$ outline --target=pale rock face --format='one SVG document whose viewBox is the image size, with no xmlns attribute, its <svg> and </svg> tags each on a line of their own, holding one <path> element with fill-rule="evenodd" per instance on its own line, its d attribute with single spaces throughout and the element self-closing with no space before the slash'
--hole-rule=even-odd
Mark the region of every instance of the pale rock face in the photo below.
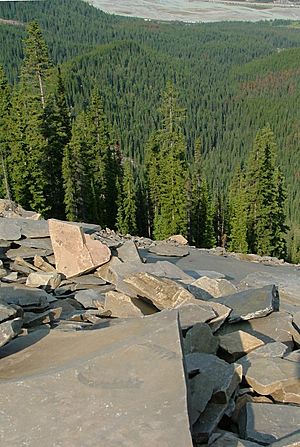
<svg viewBox="0 0 300 447">
<path fill-rule="evenodd" d="M 204 290 L 214 297 L 217 298 L 223 296 L 230 295 L 236 293 L 237 291 L 236 287 L 231 283 L 225 279 L 219 278 L 211 278 L 204 276 L 194 281 L 192 285 L 200 288 Z"/>
<path fill-rule="evenodd" d="M 180 234 L 177 235 L 169 236 L 168 241 L 174 242 L 181 245 L 188 245 L 188 241 L 185 237 Z"/>
<path fill-rule="evenodd" d="M 49 227 L 50 235 L 55 257 L 57 271 L 64 274 L 68 278 L 88 272 L 104 264 L 110 260 L 111 253 L 109 248 L 99 241 L 92 239 L 90 235 L 84 234 L 82 228 L 75 225 L 51 219 L 49 222 Z"/>
</svg>

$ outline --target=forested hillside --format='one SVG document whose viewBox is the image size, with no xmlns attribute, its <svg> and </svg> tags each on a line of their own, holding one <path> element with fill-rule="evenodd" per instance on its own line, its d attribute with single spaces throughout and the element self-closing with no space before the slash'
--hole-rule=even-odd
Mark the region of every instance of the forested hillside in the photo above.
<svg viewBox="0 0 300 447">
<path fill-rule="evenodd" d="M 173 24 L 122 18 L 105 14 L 78 0 L 53 0 L 49 2 L 0 2 L 0 18 L 18 21 L 15 25 L 0 24 L 0 60 L 11 83 L 17 82 L 23 57 L 22 40 L 25 35 L 25 24 L 35 19 L 41 27 L 54 65 L 60 64 L 62 79 L 66 89 L 67 102 L 73 119 L 88 106 L 92 91 L 97 87 L 103 99 L 104 110 L 112 127 L 111 135 L 124 157 L 132 159 L 137 176 L 141 181 L 145 170 L 145 149 L 153 132 L 159 128 L 161 95 L 165 88 L 168 80 L 172 81 L 178 94 L 178 104 L 186 111 L 181 124 L 184 138 L 186 158 L 190 165 L 195 164 L 193 155 L 196 139 L 201 147 L 202 167 L 209 185 L 215 210 L 215 228 L 220 242 L 222 235 L 228 231 L 228 188 L 237 167 L 245 163 L 257 132 L 269 124 L 275 136 L 278 148 L 278 162 L 286 178 L 287 194 L 286 209 L 290 228 L 289 241 L 295 261 L 300 243 L 300 199 L 299 96 L 300 68 L 297 63 L 300 55 L 300 31 L 284 22 L 265 23 Z"/>
</svg>

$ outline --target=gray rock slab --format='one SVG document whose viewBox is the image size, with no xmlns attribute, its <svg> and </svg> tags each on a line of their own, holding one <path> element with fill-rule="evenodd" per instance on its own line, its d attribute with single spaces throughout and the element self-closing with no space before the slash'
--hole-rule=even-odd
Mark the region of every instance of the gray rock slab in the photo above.
<svg viewBox="0 0 300 447">
<path fill-rule="evenodd" d="M 279 296 L 277 288 L 273 284 L 259 289 L 250 289 L 216 299 L 220 303 L 230 307 L 232 311 L 228 319 L 231 322 L 236 322 L 240 320 L 250 320 L 250 319 L 263 317 L 274 311 L 279 311 Z"/>
<path fill-rule="evenodd" d="M 148 248 L 149 252 L 160 256 L 173 257 L 184 257 L 188 255 L 189 253 L 189 248 L 185 246 L 177 246 L 170 243 L 166 243 L 162 242 L 160 243 L 156 243 L 152 246 Z"/>
<path fill-rule="evenodd" d="M 54 252 L 52 250 L 39 248 L 23 247 L 24 246 L 14 249 L 9 249 L 6 253 L 7 258 L 14 260 L 18 257 L 26 259 L 30 259 L 35 257 L 36 256 L 47 256 L 52 254 Z"/>
<path fill-rule="evenodd" d="M 214 447 L 258 447 L 262 445 L 255 442 L 248 441 L 240 438 L 238 438 L 235 434 L 228 432 L 227 433 L 217 434 L 215 436 L 214 440 L 210 439 L 209 446 Z M 213 436 L 210 438 L 213 438 L 214 434 Z"/>
<path fill-rule="evenodd" d="M 213 297 L 210 293 L 198 286 L 196 282 L 192 282 L 194 283 L 188 285 L 188 290 L 193 294 L 196 299 L 205 300 L 210 301 Z"/>
<path fill-rule="evenodd" d="M 216 312 L 211 308 L 203 306 L 197 303 L 198 304 L 188 303 L 190 304 L 185 304 L 179 307 L 178 308 L 179 315 L 180 325 L 182 329 L 186 329 L 198 323 L 204 323 L 216 317 Z"/>
<path fill-rule="evenodd" d="M 46 308 L 53 299 L 52 297 L 43 290 L 39 289 L 32 289 L 24 287 L 18 286 L 7 286 L 5 287 L 0 287 L 0 300 L 8 304 L 14 304 L 22 307 L 42 309 Z"/>
<path fill-rule="evenodd" d="M 49 237 L 48 221 L 44 220 L 36 220 L 20 218 L 2 218 L 5 219 L 5 223 L 2 225 L 16 226 L 20 229 L 21 235 L 30 238 L 38 238 Z M 18 240 L 19 238 L 17 237 L 13 240 Z"/>
<path fill-rule="evenodd" d="M 206 277 L 214 279 L 226 279 L 226 275 L 222 273 L 216 271 L 210 270 L 195 270 L 195 274 L 196 272 L 199 276 L 200 277 L 206 276 Z"/>
<path fill-rule="evenodd" d="M 285 436 L 277 441 L 273 442 L 275 443 L 270 444 L 270 447 L 299 447 L 300 445 L 300 430 L 298 430 L 293 433 L 293 434 Z"/>
<path fill-rule="evenodd" d="M 192 447 L 189 425 L 185 379 L 178 323 L 178 312 L 165 312 L 143 319 L 131 319 L 113 326 L 97 330 L 73 332 L 52 331 L 45 337 L 30 346 L 3 359 L 0 364 L 0 406 L 6 410 L 1 425 L 0 440 L 11 447 L 18 447 L 25 443 L 33 447 L 52 447 L 56 445 L 79 447 L 85 446 L 98 447 L 99 443 L 108 447 L 125 445 L 129 447 L 152 446 Z"/>
<path fill-rule="evenodd" d="M 74 297 L 76 301 L 82 305 L 85 309 L 99 309 L 104 308 L 105 300 L 105 295 L 97 292 L 94 290 L 90 289 L 88 290 L 83 290 L 76 293 Z"/>
<path fill-rule="evenodd" d="M 0 302 L 0 322 L 13 318 L 17 313 L 17 311 L 14 307 L 10 306 L 5 302 L 3 301 L 4 302 Z"/>
<path fill-rule="evenodd" d="M 300 407 L 289 405 L 273 405 L 261 403 L 247 403 L 244 410 L 241 415 L 239 422 L 239 430 L 240 434 L 244 439 L 259 443 L 263 445 L 268 445 L 279 439 L 292 434 L 300 429 Z"/>
<path fill-rule="evenodd" d="M 15 241 L 18 245 L 25 247 L 48 250 L 50 253 L 48 254 L 52 254 L 53 252 L 52 246 L 50 238 L 46 237 L 48 238 L 28 238 Z"/>
<path fill-rule="evenodd" d="M 106 284 L 106 281 L 92 274 L 87 274 L 87 275 L 76 277 L 74 277 L 70 280 L 69 281 L 76 284 L 81 285 L 90 285 L 97 286 Z"/>
<path fill-rule="evenodd" d="M 19 334 L 21 330 L 22 326 L 22 320 L 21 318 L 17 318 L 17 319 L 5 321 L 0 324 L 0 347 L 4 346 L 7 343 Z"/>
<path fill-rule="evenodd" d="M 0 239 L 8 241 L 12 241 L 17 240 L 21 238 L 21 230 L 20 226 L 13 222 L 10 222 L 10 218 L 9 220 L 5 218 L 0 218 Z"/>
<path fill-rule="evenodd" d="M 61 274 L 54 272 L 49 273 L 45 272 L 34 272 L 29 274 L 26 281 L 26 286 L 32 288 L 46 287 L 50 289 L 56 289 L 60 285 L 62 278 Z"/>
<path fill-rule="evenodd" d="M 187 333 L 183 341 L 184 352 L 187 354 L 196 352 L 199 353 L 215 354 L 217 352 L 219 345 L 219 338 L 214 336 L 208 324 L 204 323 L 196 323 Z"/>
<path fill-rule="evenodd" d="M 294 329 L 292 323 L 292 316 L 285 312 L 274 312 L 267 316 L 262 318 L 257 318 L 232 324 L 226 324 L 222 326 L 218 332 L 218 336 L 225 333 L 229 333 L 237 330 L 241 330 L 249 333 L 260 339 L 265 343 L 270 343 L 276 341 L 286 344 L 291 350 L 294 346 L 293 337 L 293 333 Z"/>
<path fill-rule="evenodd" d="M 138 264 L 143 262 L 142 261 L 139 252 L 135 244 L 132 240 L 127 240 L 117 249 L 118 257 L 122 262 L 127 263 L 127 262 L 134 263 Z"/>
</svg>

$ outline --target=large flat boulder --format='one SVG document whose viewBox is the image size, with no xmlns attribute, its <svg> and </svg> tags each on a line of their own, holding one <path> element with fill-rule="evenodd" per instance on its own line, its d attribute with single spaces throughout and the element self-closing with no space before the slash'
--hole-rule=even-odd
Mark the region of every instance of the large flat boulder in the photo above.
<svg viewBox="0 0 300 447">
<path fill-rule="evenodd" d="M 218 302 L 231 308 L 232 312 L 228 318 L 229 322 L 236 322 L 242 320 L 247 320 L 264 317 L 274 311 L 279 311 L 279 297 L 277 288 L 273 285 L 269 285 L 258 289 L 250 289 L 216 299 Z"/>
<path fill-rule="evenodd" d="M 273 405 L 262 403 L 247 403 L 239 421 L 239 428 L 240 434 L 244 439 L 257 442 L 263 445 L 268 445 L 283 437 L 288 436 L 300 430 L 300 407 L 289 405 Z"/>
<path fill-rule="evenodd" d="M 107 447 L 125 446 L 129 447 L 152 446 L 192 447 L 187 408 L 187 399 L 177 311 L 168 311 L 149 317 L 126 320 L 112 326 L 92 331 L 69 332 L 53 331 L 44 337 L 40 336 L 29 346 L 2 359 L 0 365 L 0 406 L 4 411 L 1 423 L 1 441 L 11 447 L 19 447 L 24 443 L 33 447 L 52 447 L 56 445 L 79 447 L 85 446 L 96 447 L 100 444 Z"/>
<path fill-rule="evenodd" d="M 136 264 L 142 263 L 142 261 L 137 248 L 135 244 L 132 240 L 126 240 L 118 249 L 117 247 L 118 258 L 123 262 L 127 262 L 138 263 Z"/>
<path fill-rule="evenodd" d="M 170 243 L 162 242 L 157 242 L 148 248 L 149 252 L 160 256 L 173 257 L 184 257 L 188 255 L 189 253 L 189 247 L 184 246 L 182 245 L 178 246 L 174 244 Z"/>
<path fill-rule="evenodd" d="M 82 228 L 79 226 L 59 221 L 54 219 L 49 219 L 49 228 L 51 240 L 55 257 L 57 272 L 64 274 L 68 278 L 88 272 L 104 264 L 110 260 L 111 253 L 109 248 L 97 240 L 92 239 L 90 235 L 84 234 Z"/>
</svg>

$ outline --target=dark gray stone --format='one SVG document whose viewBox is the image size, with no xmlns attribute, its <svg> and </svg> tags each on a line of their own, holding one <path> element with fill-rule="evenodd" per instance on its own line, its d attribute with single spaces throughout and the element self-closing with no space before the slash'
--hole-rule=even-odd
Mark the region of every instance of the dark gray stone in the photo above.
<svg viewBox="0 0 300 447">
<path fill-rule="evenodd" d="M 20 306 L 29 310 L 36 309 L 41 310 L 47 308 L 49 304 L 54 298 L 43 290 L 39 289 L 31 289 L 24 287 L 15 287 L 7 286 L 0 288 L 0 300 L 9 304 L 14 304 Z"/>
<path fill-rule="evenodd" d="M 0 239 L 8 241 L 12 241 L 17 240 L 21 238 L 21 231 L 20 226 L 13 222 L 10 222 L 10 219 L 2 218 L 0 218 Z"/>
<path fill-rule="evenodd" d="M 13 318 L 17 313 L 17 312 L 16 308 L 14 308 L 8 305 L 6 302 L 2 301 L 1 303 L 0 301 L 0 322 Z"/>
<path fill-rule="evenodd" d="M 209 301 L 212 300 L 213 296 L 210 293 L 203 289 L 192 283 L 193 284 L 189 284 L 187 288 L 194 296 L 197 299 Z"/>
<path fill-rule="evenodd" d="M 22 326 L 22 320 L 21 318 L 17 318 L 17 319 L 5 321 L 0 324 L 0 347 L 4 346 L 7 343 L 19 334 L 21 330 Z"/>
<path fill-rule="evenodd" d="M 216 354 L 219 344 L 219 338 L 214 336 L 208 324 L 204 323 L 196 323 L 187 333 L 183 341 L 184 352 L 187 354 L 190 353 L 199 353 Z"/>
<path fill-rule="evenodd" d="M 232 310 L 228 320 L 233 323 L 243 320 L 250 320 L 250 319 L 263 317 L 274 311 L 279 311 L 279 297 L 277 287 L 272 285 L 257 289 L 250 289 L 220 298 L 214 300 L 231 308 Z"/>
<path fill-rule="evenodd" d="M 258 348 L 241 358 L 236 362 L 241 365 L 242 365 L 243 369 L 243 375 L 245 375 L 249 367 L 255 359 L 260 358 L 269 358 L 278 357 L 282 358 L 288 352 L 288 348 L 285 344 L 278 342 L 272 342 Z"/>
<path fill-rule="evenodd" d="M 204 323 L 216 317 L 216 313 L 210 308 L 202 306 L 199 304 L 189 303 L 191 304 L 185 304 L 179 307 L 178 306 L 180 324 L 182 329 L 186 329 L 198 323 Z"/>
<path fill-rule="evenodd" d="M 76 301 L 77 301 L 86 309 L 95 309 L 104 308 L 105 300 L 105 295 L 103 294 L 98 293 L 94 290 L 91 289 L 87 290 L 83 290 L 76 293 L 74 297 Z"/>
<path fill-rule="evenodd" d="M 28 238 L 15 241 L 16 243 L 17 244 L 23 247 L 26 247 L 38 249 L 42 249 L 47 250 L 51 255 L 53 252 L 51 241 L 49 236 L 49 239 L 48 237 L 46 238 Z"/>
<path fill-rule="evenodd" d="M 257 443 L 245 440 L 237 437 L 237 435 L 230 432 L 226 432 L 228 433 L 222 433 L 214 435 L 213 434 L 211 438 L 209 444 L 210 447 L 258 447 L 262 445 Z M 212 442 L 213 435 L 215 440 L 213 441 Z"/>
<path fill-rule="evenodd" d="M 247 403 L 244 410 L 241 415 L 239 422 L 239 431 L 241 436 L 247 440 L 257 442 L 263 445 L 268 445 L 277 440 L 286 436 L 288 436 L 300 429 L 300 407 L 289 405 L 273 405 L 261 403 Z"/>
<path fill-rule="evenodd" d="M 52 254 L 53 252 L 51 248 L 51 250 L 47 249 L 38 248 L 22 247 L 18 247 L 20 248 L 12 249 L 8 250 L 6 253 L 7 258 L 14 260 L 18 257 L 26 259 L 31 259 L 35 257 L 36 256 L 47 256 Z"/>
</svg>

